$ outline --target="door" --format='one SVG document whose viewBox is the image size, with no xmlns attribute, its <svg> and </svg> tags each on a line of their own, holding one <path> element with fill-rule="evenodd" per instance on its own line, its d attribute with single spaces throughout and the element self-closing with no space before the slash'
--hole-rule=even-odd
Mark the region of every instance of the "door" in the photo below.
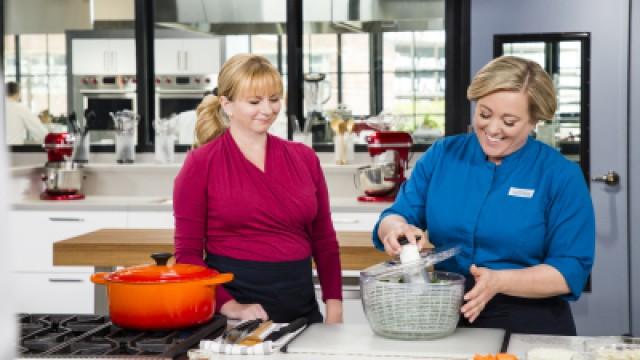
<svg viewBox="0 0 640 360">
<path fill-rule="evenodd" d="M 591 76 L 598 76 L 590 69 L 591 61 L 590 33 L 548 33 L 538 34 L 495 35 L 494 40 L 494 55 L 515 55 L 536 61 L 552 75 L 558 96 L 558 108 L 554 119 L 537 126 L 536 133 L 538 138 L 559 150 L 565 157 L 580 164 L 590 187 L 596 215 L 596 261 L 584 294 L 578 302 L 571 303 L 580 335 L 619 335 L 630 333 L 630 275 L 628 270 L 627 197 L 626 175 L 627 169 L 626 163 L 620 160 L 626 158 L 625 147 L 626 139 L 623 135 L 626 131 L 626 117 L 612 117 L 603 122 L 591 122 L 590 111 Z M 618 88 L 610 88 L 613 92 L 620 91 L 625 92 L 626 84 Z M 625 100 L 627 94 L 616 94 Z M 612 157 L 617 151 L 619 156 Z M 596 130 L 590 135 L 590 129 Z"/>
</svg>

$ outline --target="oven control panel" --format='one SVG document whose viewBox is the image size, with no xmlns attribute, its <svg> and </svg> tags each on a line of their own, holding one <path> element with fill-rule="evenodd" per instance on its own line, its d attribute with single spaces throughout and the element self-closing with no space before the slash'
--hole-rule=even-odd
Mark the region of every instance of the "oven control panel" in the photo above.
<svg viewBox="0 0 640 360">
<path fill-rule="evenodd" d="M 156 76 L 155 81 L 157 90 L 163 91 L 186 90 L 193 90 L 204 91 L 213 89 L 214 85 L 212 76 L 204 75 L 163 75 L 159 76 Z"/>
<path fill-rule="evenodd" d="M 112 90 L 131 91 L 135 91 L 136 89 L 137 80 L 135 75 L 115 75 L 111 76 L 91 75 L 87 75 L 85 76 L 76 76 L 75 86 L 82 90 Z"/>
</svg>

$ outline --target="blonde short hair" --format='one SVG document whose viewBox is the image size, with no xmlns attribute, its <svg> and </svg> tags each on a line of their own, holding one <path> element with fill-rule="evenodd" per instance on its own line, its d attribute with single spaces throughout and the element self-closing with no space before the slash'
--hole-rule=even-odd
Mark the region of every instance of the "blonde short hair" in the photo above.
<svg viewBox="0 0 640 360">
<path fill-rule="evenodd" d="M 557 106 L 556 94 L 552 79 L 546 71 L 536 62 L 515 56 L 501 56 L 491 61 L 478 71 L 467 90 L 467 98 L 471 101 L 476 101 L 483 97 L 499 91 L 517 91 L 524 92 L 528 97 L 530 121 L 535 124 L 539 121 L 553 119 Z"/>
<path fill-rule="evenodd" d="M 226 129 L 228 120 L 222 109 L 219 97 L 224 96 L 232 101 L 240 96 L 250 96 L 266 94 L 278 94 L 281 98 L 283 94 L 283 85 L 281 76 L 275 67 L 263 56 L 248 54 L 239 54 L 232 57 L 224 63 L 219 74 L 216 94 L 205 97 L 196 109 L 197 119 L 195 129 L 195 138 L 194 148 L 202 145 L 216 138 Z"/>
</svg>

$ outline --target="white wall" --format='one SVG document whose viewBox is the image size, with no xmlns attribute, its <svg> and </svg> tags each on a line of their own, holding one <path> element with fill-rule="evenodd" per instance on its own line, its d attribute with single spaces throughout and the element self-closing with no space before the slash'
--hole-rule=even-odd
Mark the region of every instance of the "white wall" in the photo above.
<svg viewBox="0 0 640 360">
<path fill-rule="evenodd" d="M 630 182 L 630 223 L 631 271 L 632 335 L 640 337 L 640 222 L 636 220 L 640 218 L 640 143 L 637 139 L 640 139 L 640 1 L 632 1 L 631 17 L 630 86 L 630 101 L 629 132 L 630 158 L 629 162 Z"/>
<path fill-rule="evenodd" d="M 14 358 L 14 354 L 16 341 L 16 320 L 15 315 L 12 310 L 11 297 L 13 284 L 8 266 L 9 262 L 10 254 L 9 244 L 6 240 L 8 236 L 7 226 L 8 208 L 8 201 L 0 201 L 0 253 L 4 255 L 4 259 L 0 261 L 0 289 L 2 289 L 2 296 L 0 296 L 0 340 L 0 359 L 10 359 Z M 0 141 L 0 183 L 0 199 L 8 199 L 7 189 L 9 183 L 8 178 L 8 165 L 7 148 L 4 144 L 4 141 Z M 4 101 L 0 101 L 0 116 L 3 118 L 0 124 L 4 124 Z M 0 139 L 5 139 L 4 126 L 0 126 Z M 0 99 L 4 99 L 4 86 L 0 86 Z M 0 72 L 0 84 L 4 84 L 4 78 Z"/>
<path fill-rule="evenodd" d="M 611 191 L 598 184 L 592 186 L 592 196 L 598 219 L 596 226 L 597 230 L 596 260 L 593 276 L 593 293 L 585 295 L 572 306 L 580 335 L 618 335 L 630 331 L 629 310 L 627 212 L 627 115 L 629 12 L 629 0 L 515 0 L 480 0 L 471 2 L 471 76 L 492 58 L 494 34 L 558 32 L 591 32 L 591 142 L 592 146 L 591 171 L 593 175 L 600 175 L 611 169 L 620 173 L 622 180 L 619 191 Z M 606 143 L 607 149 L 595 148 L 595 144 L 602 147 L 604 138 L 616 140 Z"/>
</svg>

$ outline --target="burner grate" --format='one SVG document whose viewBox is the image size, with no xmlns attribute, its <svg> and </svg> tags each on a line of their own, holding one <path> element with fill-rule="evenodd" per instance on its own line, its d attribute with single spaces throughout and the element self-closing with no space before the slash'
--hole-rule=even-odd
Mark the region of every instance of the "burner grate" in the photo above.
<svg viewBox="0 0 640 360">
<path fill-rule="evenodd" d="M 18 346 L 18 352 L 22 358 L 67 358 L 82 357 L 109 358 L 176 359 L 186 354 L 187 350 L 197 346 L 200 340 L 215 338 L 223 332 L 226 325 L 226 318 L 222 316 L 216 316 L 208 323 L 188 329 L 169 331 L 143 331 L 121 328 L 112 324 L 108 317 L 95 315 L 36 315 L 22 314 L 18 317 L 20 325 L 20 342 Z"/>
</svg>

